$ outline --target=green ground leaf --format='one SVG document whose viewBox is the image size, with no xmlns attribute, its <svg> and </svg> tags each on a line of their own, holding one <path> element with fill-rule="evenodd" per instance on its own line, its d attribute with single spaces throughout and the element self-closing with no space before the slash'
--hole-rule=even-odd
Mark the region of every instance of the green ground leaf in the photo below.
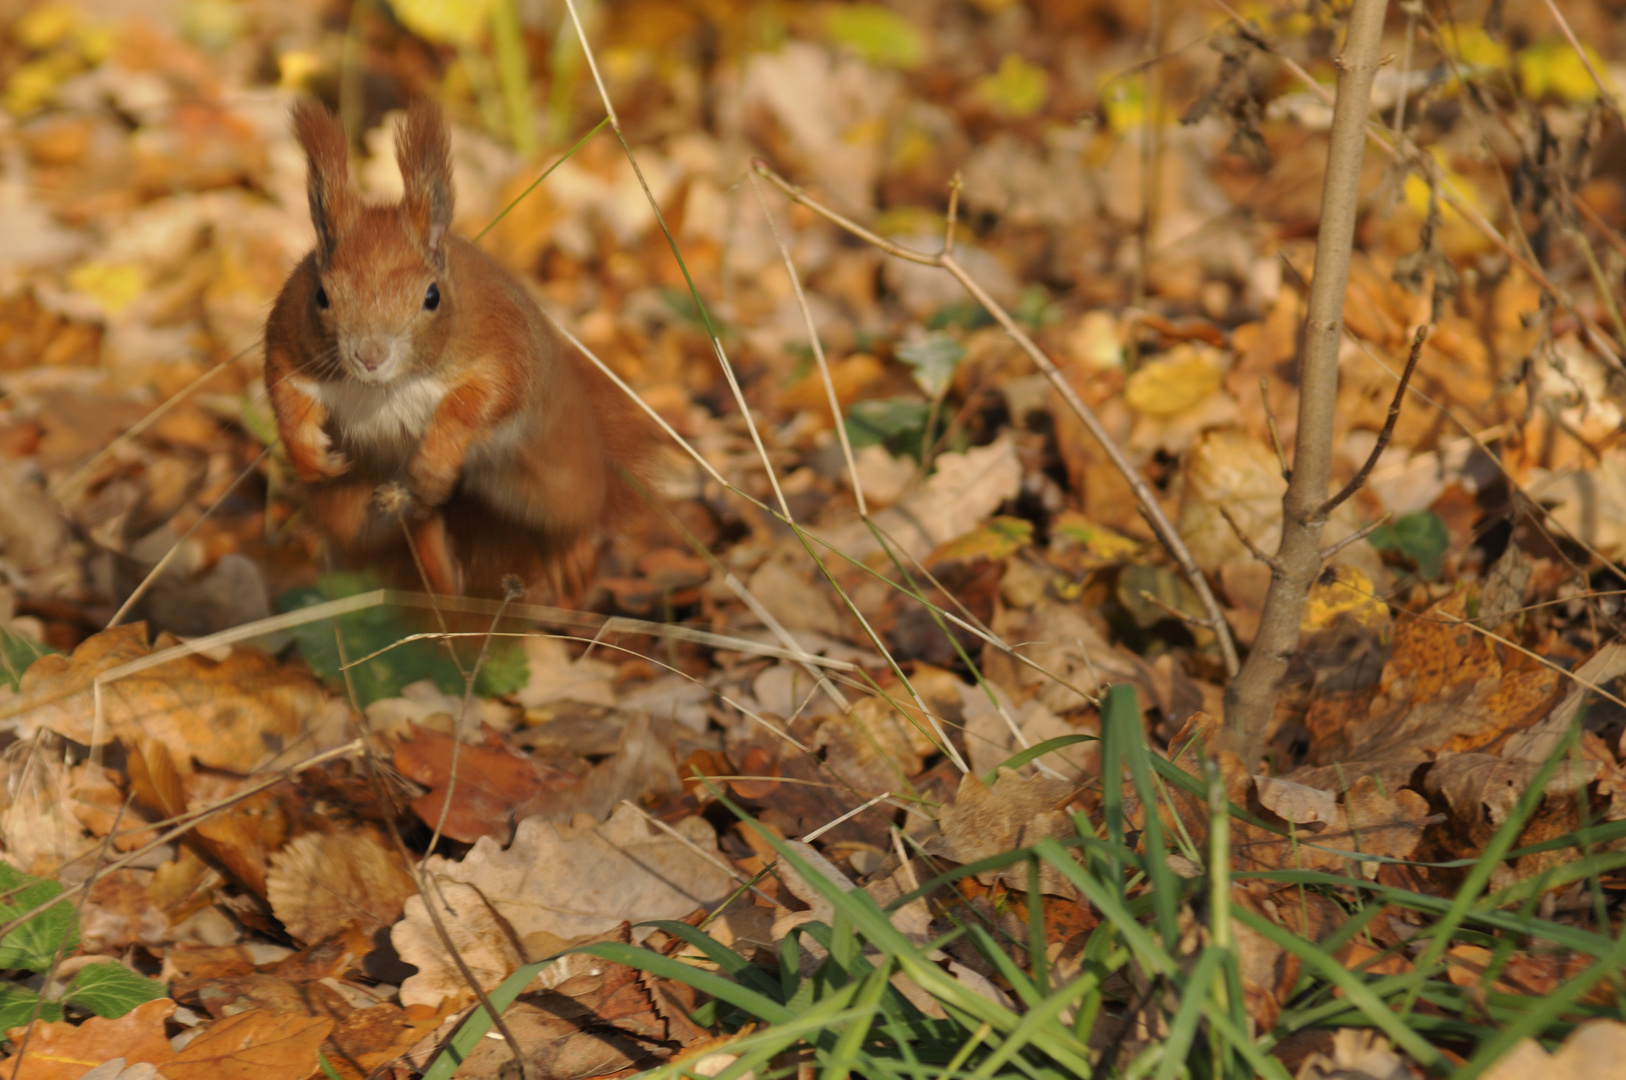
<svg viewBox="0 0 1626 1080">
<path fill-rule="evenodd" d="M 87 965 L 79 970 L 64 992 L 63 1001 L 77 1005 L 105 1018 L 121 1017 L 139 1005 L 166 996 L 167 992 L 163 984 L 135 973 L 116 961 L 110 960 Z"/>
<path fill-rule="evenodd" d="M 54 1002 L 41 1002 L 40 996 L 34 991 L 15 984 L 0 984 L 0 1030 L 27 1025 L 35 1017 L 48 1022 L 60 1021 L 63 1017 L 61 1004 Z"/>
<path fill-rule="evenodd" d="M 34 971 L 45 971 L 61 949 L 64 954 L 78 944 L 77 920 L 74 910 L 66 904 L 58 904 L 27 921 L 0 940 L 0 969 L 24 968 Z M 25 874 L 6 863 L 0 863 L 0 922 L 9 922 L 62 893 L 64 887 L 56 882 Z"/>
<path fill-rule="evenodd" d="M 1421 511 L 1402 516 L 1391 525 L 1379 527 L 1369 534 L 1369 542 L 1380 551 L 1396 553 L 1415 565 L 1419 574 L 1426 579 L 1433 580 L 1439 577 L 1443 568 L 1443 559 L 1450 545 L 1449 532 L 1442 518 L 1429 511 Z"/>
<path fill-rule="evenodd" d="M 465 690 L 463 678 L 441 644 L 433 639 L 404 640 L 432 628 L 411 621 L 397 608 L 381 605 L 330 620 L 315 621 L 290 631 L 312 671 L 337 688 L 344 684 L 340 649 L 333 630 L 336 621 L 343 640 L 343 657 L 351 663 L 368 657 L 349 671 L 360 706 L 399 695 L 406 685 L 428 678 L 444 693 L 459 695 Z M 522 644 L 516 639 L 493 639 L 489 656 L 481 668 L 474 689 L 483 696 L 511 693 L 529 680 Z M 325 580 L 321 587 L 289 590 L 278 601 L 279 611 L 293 611 L 332 599 L 358 595 L 378 586 L 364 574 L 338 573 Z"/>
<path fill-rule="evenodd" d="M 59 653 L 59 651 L 44 644 L 0 628 L 0 684 L 8 685 L 13 689 L 19 689 L 21 676 L 34 661 L 45 655 Z"/>
</svg>

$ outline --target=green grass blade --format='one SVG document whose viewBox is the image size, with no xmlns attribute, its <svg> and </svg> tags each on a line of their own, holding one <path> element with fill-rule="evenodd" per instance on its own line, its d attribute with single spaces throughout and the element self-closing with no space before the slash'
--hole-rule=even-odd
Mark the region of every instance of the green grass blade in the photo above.
<svg viewBox="0 0 1626 1080">
<path fill-rule="evenodd" d="M 1173 1080 L 1180 1065 L 1185 1059 L 1195 1035 L 1204 1002 L 1210 1000 L 1210 987 L 1219 971 L 1226 952 L 1213 946 L 1204 949 L 1186 982 L 1179 1005 L 1162 1048 L 1163 1055 L 1154 1074 L 1154 1080 Z"/>
<path fill-rule="evenodd" d="M 1507 1024 L 1479 1046 L 1473 1056 L 1454 1076 L 1466 1080 L 1471 1080 L 1497 1061 L 1521 1039 L 1538 1035 L 1571 1007 L 1574 1001 L 1603 979 L 1617 973 L 1626 962 L 1626 939 L 1622 939 L 1609 956 L 1600 959 L 1579 975 L 1559 985 L 1554 991 L 1535 1000 L 1535 1004 L 1519 1018 Z"/>
<path fill-rule="evenodd" d="M 1543 764 L 1510 813 L 1485 846 L 1480 859 L 1469 872 L 1444 915 L 1435 926 L 1427 930 L 1430 940 L 1423 954 L 1416 962 L 1418 970 L 1431 971 L 1445 953 L 1456 930 L 1460 926 L 1527 822 L 1544 797 L 1546 784 L 1579 737 L 1581 713 L 1577 713 L 1564 739 Z M 1415 998 L 1414 992 L 1403 1003 L 1401 1012 L 1409 1012 Z"/>
<path fill-rule="evenodd" d="M 1263 917 L 1241 907 L 1232 912 L 1232 918 L 1294 955 L 1324 979 L 1341 989 L 1351 1004 L 1360 1010 L 1372 1024 L 1424 1066 L 1432 1067 L 1443 1061 L 1442 1053 L 1420 1036 L 1375 993 L 1367 982 L 1347 969 L 1331 955 L 1309 941 Z"/>
<path fill-rule="evenodd" d="M 1168 868 L 1157 791 L 1152 781 L 1152 772 L 1135 691 L 1132 686 L 1122 685 L 1109 688 L 1102 710 L 1103 733 L 1110 729 L 1129 767 L 1132 784 L 1141 802 L 1145 824 L 1142 839 L 1147 877 L 1151 886 L 1153 906 L 1160 935 L 1168 948 L 1178 939 L 1177 906 L 1180 894 L 1179 882 Z M 1103 777 L 1115 775 L 1104 771 Z"/>
<path fill-rule="evenodd" d="M 985 785 L 991 786 L 996 782 L 998 774 L 1001 770 L 1016 770 L 1037 759 L 1051 753 L 1082 742 L 1097 741 L 1095 736 L 1077 734 L 1060 736 L 1045 740 L 1019 752 L 999 764 L 981 778 Z"/>
<path fill-rule="evenodd" d="M 889 964 L 877 968 L 859 985 L 855 1005 L 859 1018 L 847 1024 L 837 1039 L 824 1073 L 827 1080 L 847 1080 L 868 1033 L 880 1002 L 889 985 Z"/>
</svg>

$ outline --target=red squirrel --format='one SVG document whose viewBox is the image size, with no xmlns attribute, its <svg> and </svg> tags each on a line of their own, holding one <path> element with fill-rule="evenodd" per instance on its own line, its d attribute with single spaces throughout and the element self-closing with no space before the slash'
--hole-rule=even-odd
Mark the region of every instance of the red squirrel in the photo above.
<svg viewBox="0 0 1626 1080">
<path fill-rule="evenodd" d="M 348 175 L 348 143 L 341 125 L 323 106 L 306 99 L 292 109 L 293 130 L 308 159 L 308 200 L 318 244 L 292 272 L 267 318 L 265 377 L 283 445 L 296 476 L 309 487 L 311 512 L 345 563 L 395 568 L 445 594 L 502 595 L 516 574 L 533 597 L 566 598 L 579 592 L 592 568 L 597 539 L 634 513 L 640 501 L 628 477 L 646 473 L 655 448 L 652 433 L 628 398 L 563 340 L 516 277 L 471 243 L 451 234 L 453 195 L 448 129 L 438 105 L 422 99 L 411 105 L 395 142 L 404 191 L 397 205 L 366 205 Z M 408 532 L 417 558 L 406 561 Z"/>
</svg>

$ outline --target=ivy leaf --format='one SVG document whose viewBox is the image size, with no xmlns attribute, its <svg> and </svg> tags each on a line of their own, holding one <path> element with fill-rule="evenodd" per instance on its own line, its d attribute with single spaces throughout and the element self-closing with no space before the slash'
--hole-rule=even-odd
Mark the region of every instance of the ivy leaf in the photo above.
<svg viewBox="0 0 1626 1080">
<path fill-rule="evenodd" d="M 163 984 L 135 973 L 116 961 L 91 963 L 80 969 L 66 989 L 62 999 L 109 1019 L 121 1017 L 139 1005 L 168 996 Z"/>
<path fill-rule="evenodd" d="M 0 940 L 0 969 L 24 968 L 34 971 L 46 971 L 60 949 L 64 955 L 78 944 L 77 922 L 74 910 L 66 904 L 58 904 L 27 921 Z M 60 883 L 25 874 L 6 863 L 0 861 L 0 894 L 6 898 L 0 902 L 0 921 L 9 922 L 64 892 Z"/>
</svg>

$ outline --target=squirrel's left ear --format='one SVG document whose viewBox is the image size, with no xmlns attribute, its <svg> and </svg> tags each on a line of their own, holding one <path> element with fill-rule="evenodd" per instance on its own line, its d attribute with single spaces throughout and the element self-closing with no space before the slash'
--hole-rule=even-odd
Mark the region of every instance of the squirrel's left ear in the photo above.
<svg viewBox="0 0 1626 1080">
<path fill-rule="evenodd" d="M 450 159 L 449 135 L 445 119 L 438 105 L 428 98 L 419 97 L 411 103 L 404 123 L 397 134 L 396 153 L 403 180 L 403 211 L 418 240 L 434 261 L 443 263 L 447 236 L 451 223 L 454 198 Z"/>
</svg>

